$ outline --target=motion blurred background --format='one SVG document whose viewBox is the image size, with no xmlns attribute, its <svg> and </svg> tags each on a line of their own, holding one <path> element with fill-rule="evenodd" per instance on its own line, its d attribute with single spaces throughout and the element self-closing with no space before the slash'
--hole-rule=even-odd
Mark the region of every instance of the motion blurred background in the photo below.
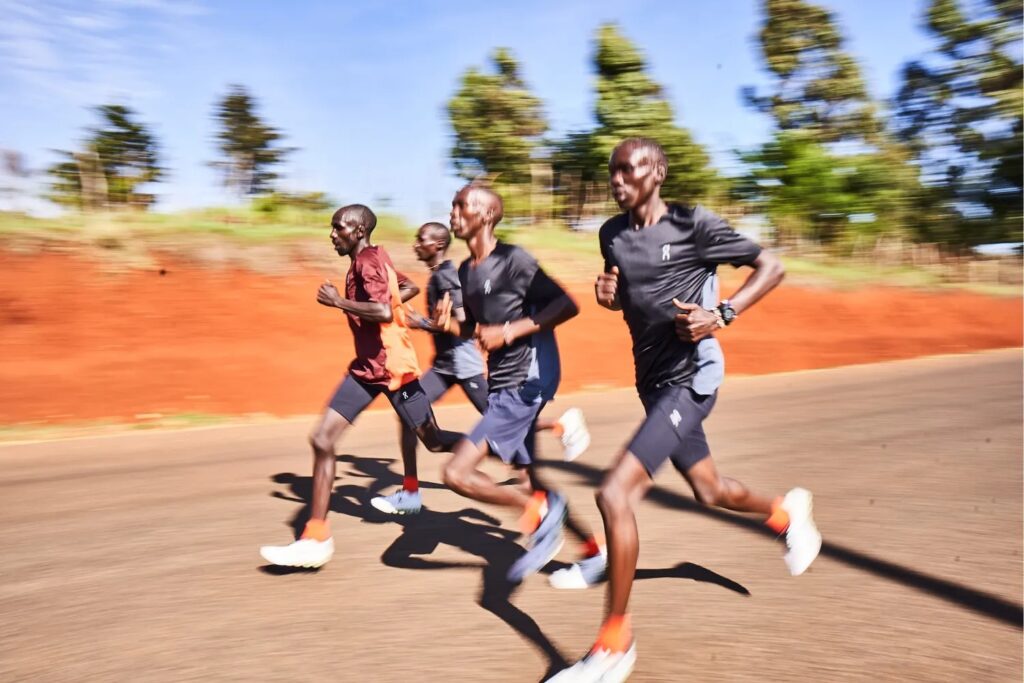
<svg viewBox="0 0 1024 683">
<path fill-rule="evenodd" d="M 340 283 L 348 267 L 328 242 L 330 212 L 342 203 L 368 203 L 380 217 L 373 239 L 422 287 L 428 273 L 410 249 L 417 225 L 447 218 L 452 194 L 468 179 L 487 178 L 507 200 L 500 236 L 527 247 L 578 300 L 581 315 L 558 329 L 563 379 L 552 417 L 571 405 L 585 410 L 594 440 L 584 457 L 564 464 L 553 441 L 540 438 L 541 464 L 584 521 L 599 524 L 593 489 L 642 414 L 633 392 L 631 341 L 620 316 L 594 304 L 593 281 L 602 264 L 594 232 L 611 213 L 605 164 L 615 142 L 629 135 L 656 137 L 669 155 L 666 199 L 705 204 L 783 258 L 785 282 L 720 334 L 729 372 L 708 430 L 721 469 L 768 491 L 810 488 L 826 545 L 811 572 L 792 581 L 757 522 L 704 510 L 668 467 L 639 511 L 643 545 L 632 603 L 642 650 L 634 681 L 1020 681 L 1022 677 L 1022 138 L 1022 8 L 1020 0 L 549 0 L 487 1 L 0 0 L 0 549 L 0 681 L 298 681 L 541 681 L 587 650 L 602 616 L 600 593 L 549 590 L 542 575 L 515 593 L 503 577 L 521 548 L 512 511 L 473 505 L 444 488 L 434 455 L 419 459 L 425 509 L 413 518 L 376 515 L 368 499 L 403 484 L 395 419 L 383 400 L 342 440 L 331 517 L 340 556 L 319 574 L 280 574 L 260 565 L 258 545 L 287 541 L 304 518 L 311 489 L 307 430 L 351 361 L 353 348 L 344 316 L 314 300 L 324 278 Z M 466 404 L 436 410 L 445 428 L 468 429 L 477 415 Z M 749 271 L 723 268 L 722 295 L 729 296 Z M 431 359 L 431 339 L 415 333 L 422 367 Z"/>
<path fill-rule="evenodd" d="M 740 231 L 785 255 L 792 284 L 834 287 L 902 286 L 976 297 L 955 310 L 992 310 L 980 347 L 1019 344 L 1022 219 L 1022 9 L 1020 3 L 990 0 L 634 2 L 519 2 L 265 3 L 150 0 L 2 0 L 0 28 L 0 247 L 6 274 L 0 288 L 4 356 L 0 404 L 23 405 L 32 387 L 90 377 L 77 391 L 86 400 L 101 396 L 128 351 L 186 346 L 182 316 L 200 319 L 189 339 L 213 334 L 202 312 L 223 280 L 201 286 L 192 268 L 283 276 L 306 271 L 302 293 L 338 264 L 326 240 L 329 213 L 341 203 L 366 202 L 382 216 L 375 239 L 389 247 L 401 267 L 418 272 L 408 247 L 415 226 L 446 217 L 451 195 L 468 178 L 487 178 L 505 196 L 508 208 L 501 235 L 529 247 L 562 279 L 587 284 L 599 264 L 593 231 L 615 210 L 607 189 L 606 159 L 617 140 L 634 134 L 657 138 L 669 154 L 668 198 L 711 206 Z M 87 411 L 58 406 L 0 411 L 6 422 L 61 422 L 75 419 L 226 410 L 186 396 L 212 396 L 218 387 L 182 388 L 173 407 Z M 266 318 L 248 330 L 240 317 L 221 342 L 329 320 L 314 310 L 302 321 Z M 917 338 L 895 357 L 964 349 L 965 332 L 945 330 L 945 345 Z M 158 273 L 166 284 L 133 297 L 142 285 L 110 280 L 111 273 Z M 916 313 L 915 328 L 934 326 L 947 309 L 938 297 Z M 148 384 L 170 383 L 206 351 L 194 350 Z M 898 311 L 901 298 L 863 299 L 886 313 Z M 235 280 L 235 300 L 270 299 Z M 333 368 L 342 368 L 348 349 L 333 337 Z M 268 412 L 315 411 L 316 401 Z M 809 366 L 864 359 L 808 359 Z M 310 309 L 308 297 L 296 295 L 294 309 Z M 280 377 L 303 375 L 302 367 L 288 366 Z M 185 279 L 193 284 L 193 300 L 183 300 Z M 193 368 L 199 375 L 231 358 Z"/>
</svg>

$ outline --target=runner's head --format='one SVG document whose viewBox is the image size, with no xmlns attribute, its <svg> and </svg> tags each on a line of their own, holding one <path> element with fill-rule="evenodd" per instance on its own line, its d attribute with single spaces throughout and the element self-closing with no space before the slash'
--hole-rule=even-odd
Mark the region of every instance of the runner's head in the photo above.
<svg viewBox="0 0 1024 683">
<path fill-rule="evenodd" d="M 362 240 L 368 241 L 371 234 L 376 225 L 376 216 L 367 206 L 359 204 L 351 204 L 338 209 L 333 215 L 331 221 L 331 240 L 337 253 L 342 256 L 349 255 Z"/>
<path fill-rule="evenodd" d="M 448 228 L 439 222 L 429 222 L 424 224 L 418 229 L 413 246 L 417 259 L 422 262 L 429 263 L 438 255 L 444 256 L 449 246 L 451 238 Z"/>
<path fill-rule="evenodd" d="M 627 211 L 642 205 L 654 197 L 660 196 L 660 188 L 666 177 L 668 168 L 667 160 L 663 148 L 654 140 L 647 138 L 627 138 L 619 143 L 612 152 L 609 162 L 609 178 L 613 197 L 620 208 Z"/>
<path fill-rule="evenodd" d="M 470 183 L 458 191 L 453 199 L 450 220 L 452 230 L 456 237 L 467 241 L 482 230 L 492 230 L 503 218 L 503 202 L 500 196 L 492 190 L 480 184 Z"/>
</svg>

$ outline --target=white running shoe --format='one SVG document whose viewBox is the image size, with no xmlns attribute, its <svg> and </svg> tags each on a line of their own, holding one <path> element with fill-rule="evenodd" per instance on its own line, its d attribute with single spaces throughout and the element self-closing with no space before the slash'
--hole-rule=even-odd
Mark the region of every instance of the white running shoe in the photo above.
<svg viewBox="0 0 1024 683">
<path fill-rule="evenodd" d="M 808 490 L 801 488 L 794 488 L 785 495 L 781 507 L 790 517 L 785 539 L 788 550 L 784 556 L 784 560 L 792 576 L 801 575 L 812 563 L 819 554 L 822 544 L 822 537 L 815 524 L 812 515 L 812 495 Z"/>
<path fill-rule="evenodd" d="M 627 680 L 633 669 L 637 658 L 636 646 L 635 641 L 627 651 L 615 653 L 601 648 L 595 648 L 573 666 L 548 679 L 546 683 L 620 683 Z"/>
<path fill-rule="evenodd" d="M 401 489 L 391 495 L 374 497 L 370 502 L 373 507 L 382 512 L 395 515 L 416 514 L 420 512 L 422 507 L 422 500 L 420 491 L 411 492 L 404 489 Z"/>
<path fill-rule="evenodd" d="M 322 541 L 307 538 L 298 540 L 286 546 L 261 546 L 260 551 L 261 556 L 268 562 L 274 565 L 292 567 L 319 568 L 330 560 L 334 552 L 334 543 L 332 538 Z"/>
<path fill-rule="evenodd" d="M 569 408 L 557 421 L 562 427 L 563 431 L 560 438 L 563 446 L 563 457 L 565 461 L 570 462 L 576 459 L 589 447 L 591 439 L 582 410 L 575 408 Z"/>
<path fill-rule="evenodd" d="M 601 546 L 601 552 L 596 555 L 582 559 L 574 563 L 570 567 L 557 570 L 550 575 L 549 582 L 552 587 L 559 589 L 585 589 L 598 584 L 606 577 L 608 561 L 605 548 Z"/>
</svg>

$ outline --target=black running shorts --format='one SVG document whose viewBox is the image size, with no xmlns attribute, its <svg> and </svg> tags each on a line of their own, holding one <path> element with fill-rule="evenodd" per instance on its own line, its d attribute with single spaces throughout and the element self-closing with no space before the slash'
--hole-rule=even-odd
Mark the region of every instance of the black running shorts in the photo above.
<svg viewBox="0 0 1024 683">
<path fill-rule="evenodd" d="M 328 406 L 340 414 L 352 424 L 360 413 L 380 394 L 386 394 L 395 411 L 403 422 L 411 428 L 415 429 L 432 420 L 433 416 L 429 400 L 418 380 L 407 383 L 393 392 L 381 385 L 363 383 L 351 375 L 347 375 L 337 389 Z"/>
<path fill-rule="evenodd" d="M 701 395 L 684 386 L 669 386 L 640 396 L 647 416 L 629 444 L 628 450 L 638 458 L 652 477 L 666 459 L 670 459 L 677 470 L 684 473 L 710 454 L 702 423 L 710 413 L 716 401 L 717 392 L 709 396 Z"/>
</svg>

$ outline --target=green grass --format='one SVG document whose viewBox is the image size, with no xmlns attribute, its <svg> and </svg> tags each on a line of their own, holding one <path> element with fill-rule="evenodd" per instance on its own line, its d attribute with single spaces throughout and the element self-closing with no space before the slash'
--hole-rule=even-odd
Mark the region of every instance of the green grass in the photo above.
<svg viewBox="0 0 1024 683">
<path fill-rule="evenodd" d="M 70 214 L 57 218 L 36 218 L 0 211 L 0 237 L 29 237 L 77 242 L 146 240 L 150 238 L 161 238 L 189 236 L 212 236 L 245 243 L 262 243 L 286 240 L 326 238 L 330 230 L 331 212 L 306 211 L 286 208 L 268 214 L 248 208 L 212 208 L 171 214 L 130 211 L 109 212 L 96 214 Z M 400 217 L 392 214 L 381 214 L 374 235 L 381 240 L 411 238 L 414 228 Z"/>
<path fill-rule="evenodd" d="M 170 214 L 128 211 L 88 215 L 72 214 L 58 218 L 41 219 L 0 211 L 0 244 L 4 241 L 30 245 L 37 242 L 54 241 L 99 248 L 112 263 L 120 261 L 124 268 L 151 266 L 149 251 L 171 250 L 186 252 L 194 246 L 220 242 L 244 251 L 247 246 L 316 241 L 326 245 L 331 212 L 305 210 L 287 206 L 268 213 L 249 207 L 211 208 Z M 1021 296 L 1020 285 L 949 282 L 940 269 L 883 266 L 835 257 L 812 258 L 782 254 L 791 282 L 846 288 L 880 284 L 901 287 L 966 290 L 996 296 Z M 501 238 L 520 245 L 535 255 L 552 272 L 564 279 L 589 279 L 602 266 L 596 232 L 572 232 L 556 221 L 530 226 L 502 225 L 498 231 Z M 381 214 L 373 236 L 375 242 L 383 245 L 400 261 L 408 260 L 416 227 L 395 214 Z M 456 242 L 450 256 L 458 261 L 465 257 L 465 246 Z"/>
<path fill-rule="evenodd" d="M 890 284 L 894 286 L 921 287 L 937 286 L 940 282 L 937 276 L 924 270 L 911 267 L 884 267 L 860 262 L 840 260 L 820 260 L 782 255 L 783 261 L 788 275 L 796 278 L 811 279 L 820 278 L 834 284 L 854 286 L 868 284 Z"/>
<path fill-rule="evenodd" d="M 1022 295 L 1021 285 L 989 283 L 949 282 L 943 278 L 941 271 L 909 266 L 880 266 L 860 261 L 830 258 L 816 259 L 783 255 L 783 262 L 790 280 L 798 283 L 817 284 L 843 288 L 854 288 L 872 285 L 877 285 L 934 290 L 938 289 L 968 291 L 989 296 L 1013 297 Z"/>
</svg>

